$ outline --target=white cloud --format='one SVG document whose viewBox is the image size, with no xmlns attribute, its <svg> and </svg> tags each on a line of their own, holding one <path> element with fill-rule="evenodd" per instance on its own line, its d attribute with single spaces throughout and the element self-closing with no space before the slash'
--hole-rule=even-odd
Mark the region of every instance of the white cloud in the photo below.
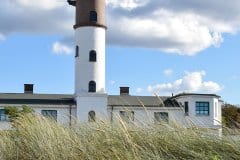
<svg viewBox="0 0 240 160">
<path fill-rule="evenodd" d="M 173 72 L 173 70 L 171 69 L 167 69 L 163 71 L 164 75 L 167 76 L 171 76 Z"/>
<path fill-rule="evenodd" d="M 218 47 L 223 41 L 221 33 L 212 31 L 207 25 L 200 22 L 201 16 L 191 13 L 187 12 L 177 14 L 171 11 L 162 9 L 153 13 L 147 17 L 127 17 L 120 16 L 117 20 L 112 16 L 110 16 L 110 37 L 115 38 L 115 43 L 120 43 L 123 45 L 138 46 L 150 48 L 154 48 L 168 52 L 173 53 L 177 53 L 181 55 L 187 55 L 191 56 L 196 54 L 201 51 L 213 45 Z M 120 32 L 116 38 L 115 34 Z M 127 41 L 125 37 L 128 37 Z"/>
<path fill-rule="evenodd" d="M 152 93 L 153 94 L 165 95 L 167 94 L 168 95 L 172 93 L 190 92 L 197 93 L 195 92 L 212 93 L 216 93 L 223 89 L 218 83 L 211 81 L 203 81 L 203 77 L 206 75 L 205 71 L 197 71 L 195 72 L 185 72 L 185 74 L 183 77 L 183 78 L 177 80 L 171 83 L 164 83 L 151 86 L 153 85 L 151 85 L 147 87 L 148 92 Z"/>
<path fill-rule="evenodd" d="M 72 26 L 74 23 L 74 8 L 68 5 L 66 1 L 40 0 L 13 0 L 9 1 L 0 1 L 0 32 L 6 36 L 7 36 L 13 33 L 29 33 L 38 35 L 41 34 L 51 34 L 72 37 L 74 32 Z"/>
<path fill-rule="evenodd" d="M 222 35 L 220 33 L 214 32 L 213 35 L 213 44 L 217 47 L 219 47 L 222 42 L 224 41 Z"/>
<path fill-rule="evenodd" d="M 142 88 L 137 88 L 136 91 L 136 93 L 141 93 L 145 90 Z"/>
<path fill-rule="evenodd" d="M 106 3 L 107 1 L 107 5 L 109 5 L 113 7 L 114 8 L 119 8 L 119 7 L 123 9 L 130 10 L 143 6 L 149 1 L 147 0 L 117 0 L 119 1 L 115 0 L 107 0 Z"/>
<path fill-rule="evenodd" d="M 212 46 L 219 47 L 224 39 L 223 35 L 227 33 L 238 33 L 240 29 L 240 0 L 231 0 L 231 3 L 228 3 L 224 0 L 174 0 L 167 1 L 161 0 L 107 0 L 107 7 L 108 32 L 107 36 L 108 44 L 126 46 L 148 48 L 152 48 L 171 53 L 176 53 L 180 55 L 185 55 L 192 56 L 207 48 Z M 67 1 L 49 0 L 16 0 L 6 1 L 0 1 L 0 32 L 6 37 L 12 33 L 55 34 L 64 36 L 64 43 L 73 43 L 73 35 L 74 31 L 71 26 L 74 24 L 75 9 L 67 4 Z"/>
<path fill-rule="evenodd" d="M 69 55 L 73 52 L 72 49 L 64 44 L 59 42 L 55 42 L 52 47 L 52 49 L 53 53 L 58 54 L 64 54 Z"/>
<path fill-rule="evenodd" d="M 109 5 L 110 10 L 109 13 L 109 42 L 113 44 L 158 49 L 167 52 L 190 56 L 194 55 L 211 46 L 219 47 L 223 41 L 222 35 L 225 33 L 234 33 L 239 31 L 240 27 L 240 13 L 239 9 L 240 5 L 240 0 L 234 0 L 228 4 L 223 0 L 214 0 L 210 1 L 204 0 L 186 0 L 182 1 L 176 0 L 172 0 L 167 2 L 162 0 L 152 0 L 145 3 L 135 3 L 142 5 L 128 10 L 120 4 L 127 1 L 114 1 L 114 7 Z"/>
<path fill-rule="evenodd" d="M 49 10 L 64 6 L 65 4 L 66 6 L 66 1 L 50 0 L 39 0 L 41 1 L 37 0 L 17 0 L 16 2 L 20 5 L 24 7 L 33 8 L 39 8 L 37 9 L 41 8 L 45 10 Z"/>
<path fill-rule="evenodd" d="M 219 86 L 220 85 L 216 83 L 211 81 L 207 81 L 209 82 L 203 82 L 202 86 L 202 90 L 210 93 L 215 93 L 223 89 L 223 87 Z"/>
</svg>

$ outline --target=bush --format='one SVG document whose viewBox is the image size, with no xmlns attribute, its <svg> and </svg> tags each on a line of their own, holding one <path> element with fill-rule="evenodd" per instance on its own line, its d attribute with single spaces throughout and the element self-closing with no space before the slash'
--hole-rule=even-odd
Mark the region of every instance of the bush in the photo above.
<svg viewBox="0 0 240 160">
<path fill-rule="evenodd" d="M 240 158 L 240 142 L 239 138 L 234 140 L 230 138 L 224 137 L 220 138 L 213 134 L 211 134 L 211 130 L 204 131 L 196 128 L 188 129 L 178 127 L 164 126 L 150 126 L 146 128 L 135 126 L 129 126 L 122 122 L 117 124 L 113 124 L 101 121 L 97 123 L 79 124 L 72 128 L 63 127 L 55 122 L 41 116 L 25 115 L 17 118 L 15 122 L 15 130 L 0 132 L 0 160 L 13 160 L 17 159 L 26 160 L 32 159 L 51 160 L 106 160 L 148 160 L 153 159 L 159 160 L 172 159 L 185 160 L 187 159 L 216 160 L 220 159 L 225 160 L 235 160 Z"/>
<path fill-rule="evenodd" d="M 6 113 L 8 116 L 11 122 L 12 122 L 18 117 L 22 115 L 23 115 L 27 114 L 32 113 L 34 112 L 33 108 L 32 108 L 28 106 L 23 105 L 20 110 L 19 107 L 11 106 L 6 107 L 4 108 Z"/>
<path fill-rule="evenodd" d="M 229 104 L 224 104 L 223 106 L 222 113 L 223 119 L 223 123 L 226 127 L 234 129 L 236 128 L 240 129 L 240 108 L 237 107 L 233 105 Z"/>
</svg>

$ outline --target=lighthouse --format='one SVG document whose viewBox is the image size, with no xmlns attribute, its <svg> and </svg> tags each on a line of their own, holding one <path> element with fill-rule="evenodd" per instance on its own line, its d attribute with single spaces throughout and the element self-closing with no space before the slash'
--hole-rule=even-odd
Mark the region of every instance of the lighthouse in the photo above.
<svg viewBox="0 0 240 160">
<path fill-rule="evenodd" d="M 91 122 L 104 117 L 107 116 L 107 95 L 105 89 L 105 36 L 106 32 L 105 11 L 105 0 L 68 0 L 69 4 L 75 7 L 76 11 L 74 30 L 75 30 L 75 94 L 75 98 L 77 105 L 77 119 L 83 122 L 91 121 Z"/>
</svg>

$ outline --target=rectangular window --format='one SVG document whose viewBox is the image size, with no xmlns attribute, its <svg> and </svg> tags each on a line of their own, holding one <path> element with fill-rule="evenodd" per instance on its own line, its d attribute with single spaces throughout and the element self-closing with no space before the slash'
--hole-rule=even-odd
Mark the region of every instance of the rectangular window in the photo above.
<svg viewBox="0 0 240 160">
<path fill-rule="evenodd" d="M 209 116 L 209 102 L 196 102 L 196 115 L 201 116 Z"/>
<path fill-rule="evenodd" d="M 8 119 L 8 117 L 5 113 L 5 109 L 0 109 L 0 121 L 7 121 Z"/>
<path fill-rule="evenodd" d="M 189 114 L 189 107 L 188 102 L 184 102 L 184 107 L 185 115 L 188 116 Z"/>
<path fill-rule="evenodd" d="M 168 112 L 154 112 L 154 118 L 155 122 L 163 122 L 168 123 L 169 119 L 169 117 Z"/>
<path fill-rule="evenodd" d="M 57 121 L 57 110 L 42 110 L 41 113 L 44 117 L 50 118 L 56 121 Z"/>
<path fill-rule="evenodd" d="M 134 121 L 134 111 L 120 111 L 120 115 L 121 119 L 125 121 L 126 122 Z"/>
</svg>

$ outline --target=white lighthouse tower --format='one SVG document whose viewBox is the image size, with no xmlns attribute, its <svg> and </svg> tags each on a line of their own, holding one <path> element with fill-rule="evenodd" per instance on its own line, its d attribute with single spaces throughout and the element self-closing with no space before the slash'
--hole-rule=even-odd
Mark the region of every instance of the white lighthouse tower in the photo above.
<svg viewBox="0 0 240 160">
<path fill-rule="evenodd" d="M 68 3 L 76 7 L 76 24 L 74 25 L 75 33 L 76 44 L 75 63 L 75 93 L 77 105 L 77 119 L 83 122 L 94 121 L 100 118 L 105 118 L 107 115 L 107 95 L 105 89 L 105 35 L 106 31 L 105 14 L 105 0 L 68 0 Z"/>
</svg>

